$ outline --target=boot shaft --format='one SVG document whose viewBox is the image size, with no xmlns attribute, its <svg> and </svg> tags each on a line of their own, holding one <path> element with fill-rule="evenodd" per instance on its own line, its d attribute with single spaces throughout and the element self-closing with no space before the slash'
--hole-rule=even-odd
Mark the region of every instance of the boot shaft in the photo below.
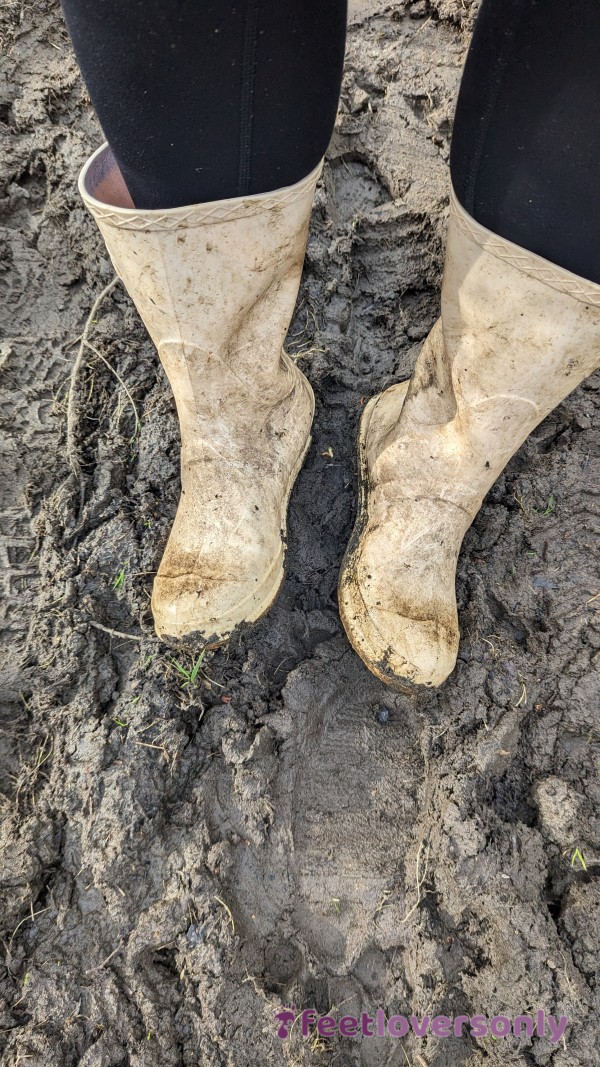
<svg viewBox="0 0 600 1067">
<path fill-rule="evenodd" d="M 170 378 L 184 352 L 190 369 L 205 373 L 207 360 L 227 364 L 247 386 L 258 393 L 279 369 L 282 346 L 294 308 L 302 270 L 314 191 L 321 167 L 294 186 L 266 194 L 160 211 L 142 211 L 111 206 L 93 198 L 97 177 L 106 173 L 108 147 L 104 146 L 89 159 L 79 178 L 81 196 L 96 220 L 117 273 L 122 280 L 162 358 Z"/>
<path fill-rule="evenodd" d="M 445 348 L 457 401 L 470 405 L 485 404 L 489 399 L 506 397 L 535 406 L 542 418 L 600 364 L 600 286 L 580 278 L 492 234 L 469 217 L 453 193 L 442 294 L 442 324 Z"/>
<path fill-rule="evenodd" d="M 402 425 L 449 427 L 453 425 L 470 438 L 474 450 L 490 446 L 490 434 L 497 454 L 505 462 L 528 432 L 600 365 L 600 286 L 580 278 L 492 234 L 470 217 L 452 195 L 441 303 L 441 319 L 432 330 L 419 355 L 402 416 Z"/>
</svg>

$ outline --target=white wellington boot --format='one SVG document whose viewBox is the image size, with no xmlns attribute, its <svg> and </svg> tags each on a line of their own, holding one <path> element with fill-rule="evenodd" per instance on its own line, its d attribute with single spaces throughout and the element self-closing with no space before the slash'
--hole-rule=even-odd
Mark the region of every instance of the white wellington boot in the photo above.
<svg viewBox="0 0 600 1067">
<path fill-rule="evenodd" d="M 98 224 L 114 265 L 156 345 L 176 401 L 181 433 L 181 497 L 174 524 L 153 586 L 152 607 L 157 634 L 180 637 L 191 632 L 221 639 L 243 621 L 254 621 L 270 607 L 283 578 L 287 501 L 310 442 L 314 400 L 310 384 L 282 349 L 295 304 L 304 259 L 311 208 L 320 166 L 298 184 L 265 194 L 164 210 L 137 210 L 103 202 L 107 189 L 118 188 L 118 169 L 106 144 L 87 160 L 79 180 L 80 194 Z"/>
<path fill-rule="evenodd" d="M 338 596 L 342 620 L 351 643 L 370 670 L 393 687 L 402 689 L 409 682 L 431 687 L 440 685 L 453 670 L 457 657 L 459 634 L 455 594 L 455 570 L 461 543 L 489 488 L 527 436 L 580 382 L 600 366 L 600 287 L 498 237 L 474 221 L 452 196 L 440 318 L 419 353 L 411 382 L 393 386 L 369 402 L 362 417 L 359 442 L 360 494 L 358 519 L 341 569 Z"/>
</svg>

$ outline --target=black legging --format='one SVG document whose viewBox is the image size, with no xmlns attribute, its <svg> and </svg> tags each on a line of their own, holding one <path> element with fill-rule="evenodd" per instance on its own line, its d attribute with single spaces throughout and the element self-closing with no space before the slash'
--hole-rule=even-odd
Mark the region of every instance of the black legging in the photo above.
<svg viewBox="0 0 600 1067">
<path fill-rule="evenodd" d="M 299 181 L 315 166 L 327 147 L 337 108 L 345 38 L 347 0 L 62 0 L 70 34 L 93 102 L 133 200 L 138 208 L 169 207 L 266 191 Z M 476 219 L 493 231 L 588 279 L 600 282 L 600 212 L 597 204 L 600 174 L 600 0 L 483 0 L 460 89 L 451 153 L 451 175 L 459 200 Z"/>
<path fill-rule="evenodd" d="M 139 208 L 165 208 L 268 191 L 297 182 L 315 168 L 327 148 L 336 116 L 344 55 L 347 0 L 61 0 L 66 21 L 90 96 L 134 203 Z"/>
<path fill-rule="evenodd" d="M 600 283 L 600 0 L 483 0 L 462 80 L 455 119 L 451 155 L 451 176 L 459 201 L 476 220 L 494 232 L 590 280 Z"/>
</svg>

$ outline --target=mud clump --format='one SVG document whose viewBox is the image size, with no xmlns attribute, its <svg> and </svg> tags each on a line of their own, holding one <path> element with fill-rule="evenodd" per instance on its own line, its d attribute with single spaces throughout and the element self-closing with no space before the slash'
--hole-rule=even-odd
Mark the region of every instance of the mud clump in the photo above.
<svg viewBox="0 0 600 1067">
<path fill-rule="evenodd" d="M 437 316 L 448 193 L 448 149 L 453 107 L 474 10 L 455 0 L 401 4 L 364 0 L 352 6 L 341 111 L 315 206 L 302 289 L 287 342 L 318 396 L 314 441 L 290 504 L 288 578 L 269 617 L 203 657 L 200 643 L 160 643 L 153 634 L 148 595 L 178 500 L 178 434 L 174 406 L 157 357 L 124 290 L 116 285 L 99 306 L 89 340 L 127 384 L 140 416 L 139 433 L 127 397 L 107 366 L 89 350 L 72 390 L 70 376 L 90 308 L 114 275 L 100 237 L 76 196 L 76 172 L 101 136 L 75 65 L 57 4 L 6 3 L 0 15 L 4 73 L 0 81 L 1 398 L 3 465 L 0 499 L 3 597 L 0 642 L 3 966 L 0 970 L 2 1063 L 10 1067 L 142 1067 L 290 1065 L 541 1065 L 587 1067 L 597 1061 L 600 833 L 597 763 L 600 643 L 597 546 L 599 465 L 599 378 L 589 379 L 537 429 L 492 489 L 465 540 L 457 576 L 462 638 L 457 671 L 445 686 L 418 702 L 390 691 L 364 668 L 344 639 L 336 608 L 337 575 L 356 509 L 354 439 L 364 400 L 411 371 L 417 348 Z M 324 1014 L 513 1015 L 540 1010 L 570 1019 L 563 1042 L 534 1038 L 327 1038 L 277 1037 L 276 1013 L 288 1005 Z M 66 454 L 68 408 L 76 463 Z"/>
</svg>

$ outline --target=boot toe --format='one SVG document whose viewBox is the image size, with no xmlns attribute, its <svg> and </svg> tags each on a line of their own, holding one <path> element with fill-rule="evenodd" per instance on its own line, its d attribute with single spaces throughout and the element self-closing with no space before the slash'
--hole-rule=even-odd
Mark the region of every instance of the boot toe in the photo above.
<svg viewBox="0 0 600 1067">
<path fill-rule="evenodd" d="M 403 688 L 406 682 L 430 688 L 440 686 L 454 669 L 458 648 L 458 627 L 436 618 L 416 618 L 396 612 L 393 608 L 368 606 L 361 597 L 362 603 L 346 604 L 341 610 L 345 630 L 354 649 L 371 671 L 392 687 Z"/>
<path fill-rule="evenodd" d="M 192 633 L 198 633 L 205 638 L 225 638 L 241 623 L 255 621 L 268 610 L 276 596 L 284 576 L 283 551 L 264 577 L 255 577 L 238 580 L 208 579 L 196 573 L 191 573 L 170 577 L 157 574 L 154 582 L 151 605 L 156 631 L 159 637 L 183 637 Z"/>
<path fill-rule="evenodd" d="M 458 651 L 459 633 L 453 580 L 454 568 L 444 556 L 422 568 L 407 552 L 399 522 L 366 529 L 355 548 L 350 550 L 342 567 L 338 597 L 342 621 L 351 644 L 370 670 L 390 685 L 402 688 L 407 681 L 420 686 L 435 687 L 442 684 L 454 668 Z"/>
<path fill-rule="evenodd" d="M 156 633 L 160 636 L 182 637 L 195 632 L 206 638 L 224 639 L 241 623 L 254 621 L 267 611 L 276 596 L 284 574 L 284 544 L 277 535 L 269 539 L 259 536 L 259 531 L 245 527 L 245 535 L 237 542 L 228 544 L 225 536 L 220 546 L 214 537 L 201 547 L 188 544 L 184 549 L 179 539 L 188 526 L 183 519 L 189 516 L 180 509 L 154 582 L 151 603 Z"/>
</svg>

